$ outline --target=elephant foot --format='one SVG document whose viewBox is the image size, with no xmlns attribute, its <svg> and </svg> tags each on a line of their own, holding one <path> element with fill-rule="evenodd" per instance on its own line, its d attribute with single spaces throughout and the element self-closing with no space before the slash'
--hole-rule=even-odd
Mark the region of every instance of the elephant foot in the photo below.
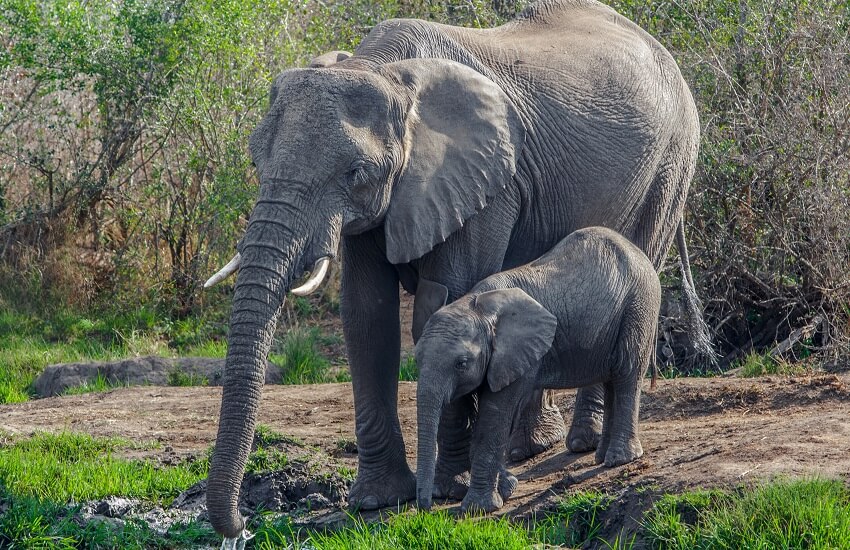
<svg viewBox="0 0 850 550">
<path fill-rule="evenodd" d="M 622 465 L 630 462 L 642 456 L 643 450 L 640 441 L 636 438 L 624 445 L 617 445 L 611 444 L 604 453 L 602 448 L 598 450 L 595 457 L 597 464 L 603 463 L 607 467 L 613 467 Z"/>
<path fill-rule="evenodd" d="M 416 495 L 416 480 L 414 475 L 406 464 L 403 468 L 392 471 L 377 472 L 367 476 L 359 475 L 350 490 L 348 498 L 348 505 L 351 510 L 372 510 L 387 507 L 394 507 L 414 499 Z"/>
<path fill-rule="evenodd" d="M 502 469 L 499 474 L 498 485 L 498 494 L 502 497 L 503 501 L 508 499 L 513 493 L 518 484 L 518 479 L 509 471 L 505 469 Z"/>
<path fill-rule="evenodd" d="M 499 509 L 503 506 L 504 502 L 502 497 L 497 490 L 479 493 L 470 491 L 464 498 L 461 504 L 461 512 L 469 514 L 479 514 L 490 513 Z"/>
<path fill-rule="evenodd" d="M 575 419 L 567 437 L 567 449 L 574 453 L 581 453 L 591 451 L 598 448 L 600 442 L 602 427 L 602 416 L 593 414 L 585 417 Z"/>
<path fill-rule="evenodd" d="M 564 439 L 567 434 L 563 418 L 548 390 L 547 396 L 543 401 L 532 399 L 530 404 L 521 410 L 510 439 L 509 456 L 511 461 L 520 461 L 544 452 Z"/>
<path fill-rule="evenodd" d="M 470 483 L 470 476 L 469 472 L 465 472 L 454 474 L 443 472 L 436 472 L 435 476 L 432 496 L 437 499 L 448 500 L 460 500 L 464 498 L 468 491 Z"/>
</svg>

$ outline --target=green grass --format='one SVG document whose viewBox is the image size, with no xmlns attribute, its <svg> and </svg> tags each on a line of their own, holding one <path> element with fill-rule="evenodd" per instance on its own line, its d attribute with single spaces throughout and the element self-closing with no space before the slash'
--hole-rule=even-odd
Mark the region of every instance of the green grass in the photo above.
<svg viewBox="0 0 850 550">
<path fill-rule="evenodd" d="M 190 345 L 186 347 L 181 351 L 181 355 L 188 357 L 200 357 L 225 358 L 227 350 L 227 341 L 222 339 L 223 340 L 207 340 L 200 343 Z"/>
<path fill-rule="evenodd" d="M 93 438 L 87 435 L 68 433 L 57 434 L 38 433 L 29 439 L 17 441 L 0 448 L 0 482 L 8 493 L 17 497 L 29 497 L 58 503 L 77 502 L 102 498 L 112 495 L 143 499 L 149 501 L 167 503 L 180 492 L 206 476 L 206 462 L 200 461 L 172 467 L 162 468 L 148 461 L 120 459 L 112 455 L 117 450 L 134 447 L 132 443 L 119 439 Z"/>
<path fill-rule="evenodd" d="M 195 523 L 173 525 L 163 536 L 140 521 L 128 521 L 122 525 L 95 521 L 80 525 L 74 516 L 78 508 L 31 497 L 16 497 L 0 486 L 0 499 L 7 507 L 5 513 L 0 516 L 0 548 L 57 549 L 97 548 L 150 549 L 193 548 L 204 544 L 208 546 L 221 541 L 208 525 Z"/>
<path fill-rule="evenodd" d="M 385 523 L 367 524 L 361 520 L 354 520 L 353 525 L 337 532 L 327 534 L 317 533 L 311 535 L 309 543 L 312 547 L 324 550 L 363 549 L 376 550 L 405 548 L 410 550 L 444 548 L 485 549 L 526 549 L 536 542 L 528 531 L 521 525 L 512 523 L 506 519 L 456 519 L 445 512 L 401 514 L 392 516 Z M 274 548 L 260 543 L 259 548 Z"/>
<path fill-rule="evenodd" d="M 177 466 L 161 467 L 145 461 L 120 459 L 113 456 L 114 451 L 141 446 L 116 438 L 94 438 L 87 435 L 66 433 L 55 435 L 37 432 L 32 438 L 12 442 L 0 447 L 0 500 L 5 511 L 0 516 L 0 548 L 176 548 L 215 543 L 217 538 L 208 526 L 195 523 L 173 526 L 163 537 L 140 521 L 128 521 L 122 526 L 95 521 L 80 525 L 74 516 L 80 506 L 74 503 L 97 499 L 112 495 L 134 498 L 154 503 L 168 504 L 173 497 L 206 476 L 208 462 L 201 460 Z"/>
<path fill-rule="evenodd" d="M 82 385 L 67 388 L 63 393 L 63 395 L 76 395 L 94 392 L 99 392 L 106 391 L 118 387 L 124 387 L 120 384 L 112 383 L 99 373 L 93 381 L 81 384 Z"/>
<path fill-rule="evenodd" d="M 205 386 L 209 384 L 208 380 L 205 376 L 191 372 L 187 372 L 179 368 L 174 368 L 168 372 L 167 379 L 167 383 L 169 386 L 180 387 L 201 386 Z"/>
<path fill-rule="evenodd" d="M 36 377 L 50 364 L 87 361 L 110 361 L 136 355 L 193 356 L 223 357 L 226 351 L 226 342 L 214 339 L 210 329 L 199 328 L 200 319 L 172 322 L 144 308 L 129 314 L 114 313 L 96 317 L 67 311 L 49 312 L 38 315 L 6 308 L 0 311 L 0 403 L 26 402 L 32 395 L 31 386 Z M 103 382 L 94 382 L 70 391 L 76 393 L 107 390 L 115 386 Z"/>
<path fill-rule="evenodd" d="M 600 516 L 608 507 L 612 501 L 611 497 L 602 493 L 594 491 L 575 493 L 564 498 L 557 506 L 554 513 L 549 513 L 540 521 L 535 524 L 536 537 L 543 542 L 551 544 L 565 544 L 571 547 L 581 547 L 594 542 L 602 542 L 597 538 L 602 526 Z"/>
<path fill-rule="evenodd" d="M 800 374 L 805 371 L 805 366 L 796 364 L 789 363 L 780 359 L 775 359 L 766 354 L 759 354 L 751 351 L 748 355 L 739 361 L 737 366 L 740 367 L 740 376 L 746 378 L 774 374 L 789 375 Z"/>
<path fill-rule="evenodd" d="M 400 381 L 417 381 L 419 372 L 414 356 L 408 354 L 400 361 L 399 378 Z"/>
<path fill-rule="evenodd" d="M 307 329 L 296 327 L 288 331 L 283 340 L 281 354 L 270 354 L 269 360 L 281 366 L 283 384 L 306 384 L 345 381 L 349 379 L 347 372 L 335 372 L 327 358 L 323 356 L 319 350 L 319 345 L 322 337 L 318 329 Z"/>
<path fill-rule="evenodd" d="M 841 481 L 815 480 L 782 480 L 737 493 L 700 492 L 662 498 L 646 516 L 646 531 L 655 548 L 667 548 L 675 550 L 738 548 L 768 549 L 773 548 L 850 549 L 850 491 Z"/>
</svg>

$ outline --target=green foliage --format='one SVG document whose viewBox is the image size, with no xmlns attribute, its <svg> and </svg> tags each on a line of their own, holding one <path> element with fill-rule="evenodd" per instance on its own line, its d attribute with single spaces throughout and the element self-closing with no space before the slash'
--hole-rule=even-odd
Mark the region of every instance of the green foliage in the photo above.
<svg viewBox="0 0 850 550">
<path fill-rule="evenodd" d="M 190 465 L 163 468 L 146 461 L 120 459 L 113 456 L 114 451 L 133 445 L 123 440 L 94 438 L 86 435 L 67 433 L 57 435 L 38 433 L 32 437 L 0 448 L 0 482 L 8 493 L 18 497 L 29 497 L 61 503 L 102 498 L 109 495 L 117 495 L 167 503 L 181 491 L 205 477 L 206 471 L 199 471 Z"/>
<path fill-rule="evenodd" d="M 418 380 L 419 371 L 414 356 L 410 354 L 408 354 L 401 360 L 399 372 L 399 381 L 414 381 Z"/>
<path fill-rule="evenodd" d="M 739 362 L 740 376 L 746 378 L 774 374 L 792 375 L 804 372 L 805 368 L 801 365 L 789 363 L 779 358 L 774 358 L 769 355 L 751 352 Z"/>
<path fill-rule="evenodd" d="M 402 514 L 391 516 L 385 524 L 368 524 L 356 518 L 353 526 L 330 534 L 316 533 L 310 536 L 309 544 L 316 549 L 364 549 L 375 550 L 404 548 L 412 550 L 440 548 L 497 549 L 526 549 L 534 542 L 523 526 L 512 524 L 508 519 L 456 519 L 444 512 L 428 513 Z"/>
<path fill-rule="evenodd" d="M 95 520 L 81 526 L 74 516 L 78 508 L 36 498 L 15 496 L 0 486 L 0 500 L 6 508 L 4 514 L 0 515 L 0 546 L 7 548 L 59 549 L 92 548 L 161 549 L 198 547 L 203 544 L 209 545 L 217 543 L 219 538 L 208 525 L 194 523 L 173 525 L 163 536 L 142 522 L 130 520 L 120 525 Z"/>
<path fill-rule="evenodd" d="M 850 102 L 849 5 L 845 0 L 819 2 L 784 0 L 695 0 L 687 2 L 650 2 L 643 0 L 610 0 L 612 6 L 641 25 L 673 53 L 696 99 L 703 133 L 698 162 L 687 205 L 688 236 L 694 272 L 710 323 L 718 328 L 717 343 L 724 354 L 742 348 L 768 349 L 820 314 L 831 328 L 814 333 L 815 347 L 825 346 L 838 353 L 850 343 L 850 323 L 846 304 L 850 303 L 850 288 L 846 284 L 846 266 L 850 261 L 850 226 L 845 213 L 850 190 L 847 178 L 850 160 L 846 147 L 846 105 Z M 792 352 L 797 360 L 810 353 L 811 345 Z"/>
<path fill-rule="evenodd" d="M 223 357 L 227 347 L 223 341 L 209 339 L 214 335 L 219 338 L 221 327 L 199 317 L 192 320 L 192 326 L 206 325 L 191 338 L 181 337 L 188 323 L 170 321 L 163 314 L 144 308 L 128 314 L 120 311 L 101 312 L 96 315 L 86 315 L 63 309 L 53 312 L 46 310 L 40 315 L 10 308 L 0 310 L 0 384 L 0 403 L 25 402 L 30 396 L 30 387 L 37 376 L 49 364 L 94 360 L 107 361 L 134 355 L 180 355 Z M 101 379 L 89 385 L 69 390 L 69 393 L 106 390 L 114 386 Z M 170 382 L 197 385 L 204 381 L 186 373 L 181 379 L 176 374 Z M 176 340 L 188 343 L 182 345 L 168 345 Z"/>
<path fill-rule="evenodd" d="M 609 496 L 595 491 L 576 493 L 565 498 L 558 504 L 554 513 L 548 515 L 535 526 L 536 537 L 549 544 L 562 545 L 573 547 L 579 546 L 583 547 L 589 544 L 602 542 L 598 535 L 602 525 L 599 515 L 611 505 L 613 499 Z"/>
<path fill-rule="evenodd" d="M 98 374 L 94 380 L 75 387 L 69 387 L 62 393 L 65 395 L 78 395 L 87 393 L 108 391 L 108 390 L 122 386 L 119 384 L 114 384 L 108 381 L 105 377 L 100 374 Z"/>
<path fill-rule="evenodd" d="M 282 343 L 282 354 L 270 354 L 270 361 L 280 364 L 283 377 L 282 384 L 305 384 L 343 381 L 348 373 L 333 373 L 330 362 L 319 352 L 318 347 L 321 336 L 319 329 L 307 329 L 296 327 L 287 332 Z"/>
<path fill-rule="evenodd" d="M 816 480 L 778 481 L 734 494 L 712 491 L 665 497 L 654 506 L 645 519 L 645 531 L 654 548 L 686 549 L 733 548 L 811 548 L 815 549 L 850 548 L 850 492 L 841 481 Z"/>
</svg>

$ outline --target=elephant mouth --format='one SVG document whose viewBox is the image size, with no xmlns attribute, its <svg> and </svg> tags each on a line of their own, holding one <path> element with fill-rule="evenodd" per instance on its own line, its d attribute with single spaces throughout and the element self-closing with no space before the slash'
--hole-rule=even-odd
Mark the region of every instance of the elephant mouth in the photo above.
<svg viewBox="0 0 850 550">
<path fill-rule="evenodd" d="M 336 255 L 323 255 L 314 261 L 310 270 L 305 270 L 302 280 L 303 282 L 296 283 L 290 292 L 299 296 L 305 296 L 313 293 L 321 286 L 328 272 L 331 261 Z M 241 254 L 237 253 L 225 266 L 205 282 L 204 288 L 209 288 L 217 284 L 239 270 L 242 261 Z"/>
<path fill-rule="evenodd" d="M 303 279 L 303 281 L 289 291 L 298 296 L 305 296 L 313 293 L 321 286 L 328 272 L 332 256 L 326 255 L 320 257 L 314 262 L 312 268 Z"/>
</svg>

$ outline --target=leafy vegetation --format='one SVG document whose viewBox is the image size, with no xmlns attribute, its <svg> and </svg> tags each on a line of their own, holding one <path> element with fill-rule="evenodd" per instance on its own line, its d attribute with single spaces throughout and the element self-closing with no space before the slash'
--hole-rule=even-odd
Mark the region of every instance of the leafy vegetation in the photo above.
<svg viewBox="0 0 850 550">
<path fill-rule="evenodd" d="M 256 179 L 246 151 L 247 136 L 265 111 L 269 84 L 277 73 L 330 49 L 353 49 L 373 24 L 390 17 L 417 17 L 480 28 L 496 25 L 529 2 L 389 1 L 374 2 L 146 0 L 74 4 L 56 1 L 0 0 L 0 32 L 5 38 L 0 58 L 4 97 L 14 97 L 0 111 L 0 316 L 17 315 L 9 331 L 25 339 L 0 343 L 11 372 L 0 375 L 0 401 L 26 400 L 28 384 L 48 360 L 101 359 L 132 353 L 224 353 L 229 287 L 200 293 L 200 282 L 233 253 L 255 194 Z M 738 0 L 648 3 L 644 0 L 609 0 L 613 7 L 655 35 L 675 56 L 697 100 L 703 131 L 700 159 L 688 206 L 688 230 L 696 279 L 727 367 L 752 348 L 758 354 L 807 325 L 812 329 L 782 355 L 791 362 L 812 353 L 834 355 L 846 348 L 850 297 L 844 267 L 850 262 L 845 211 L 848 193 L 847 117 L 842 116 L 850 91 L 848 7 L 843 1 L 813 2 Z M 338 312 L 338 281 L 322 290 L 321 302 L 298 297 L 286 306 L 287 327 Z M 687 334 L 669 332 L 677 372 L 703 372 L 698 364 L 680 359 L 688 355 Z M 290 367 L 292 379 L 336 379 L 318 360 L 315 375 Z M 411 360 L 401 366 L 401 379 L 414 378 Z M 673 289 L 679 276 L 673 268 L 665 276 Z M 22 315 L 39 327 L 18 324 Z"/>
<path fill-rule="evenodd" d="M 419 373 L 415 358 L 412 354 L 407 354 L 402 359 L 400 363 L 399 376 L 399 381 L 417 381 Z"/>
<path fill-rule="evenodd" d="M 351 379 L 346 371 L 334 371 L 331 366 L 330 361 L 319 351 L 318 347 L 322 337 L 318 329 L 307 329 L 299 327 L 294 327 L 285 334 L 282 345 L 282 353 L 278 355 L 274 353 L 270 354 L 270 360 L 280 365 L 283 384 L 303 384 L 346 381 Z"/>
<path fill-rule="evenodd" d="M 76 502 L 101 498 L 111 495 L 142 498 L 157 502 L 168 502 L 181 491 L 206 476 L 206 467 L 193 463 L 163 469 L 150 462 L 116 458 L 113 453 L 123 448 L 132 447 L 132 443 L 123 440 L 94 438 L 86 435 L 67 433 L 56 435 L 38 432 L 33 437 L 0 447 L 0 482 L 7 493 L 20 497 L 30 497 L 59 503 Z"/>
<path fill-rule="evenodd" d="M 805 371 L 805 367 L 800 363 L 791 363 L 781 358 L 775 358 L 769 355 L 751 352 L 738 362 L 738 366 L 740 369 L 740 376 L 745 377 L 754 377 L 771 374 L 782 374 L 786 375 L 799 374 Z"/>
<path fill-rule="evenodd" d="M 0 547 L 13 548 L 70 550 L 80 548 L 172 549 L 197 547 L 201 544 L 215 544 L 219 538 L 208 524 L 191 523 L 172 526 L 165 534 L 159 533 L 141 521 L 131 520 L 119 525 L 103 521 L 93 521 L 81 525 L 75 515 L 79 507 L 71 506 L 33 497 L 21 497 L 13 495 L 0 486 L 0 501 L 7 507 L 4 514 L 0 515 Z"/>
<path fill-rule="evenodd" d="M 148 355 L 173 356 L 178 354 L 186 356 L 223 356 L 226 345 L 218 339 L 223 328 L 215 325 L 198 330 L 193 324 L 181 322 L 174 323 L 159 314 L 143 308 L 131 314 L 111 313 L 105 312 L 97 316 L 85 315 L 66 310 L 38 315 L 11 309 L 0 311 L 0 384 L 0 403 L 24 402 L 31 396 L 31 385 L 39 373 L 49 364 L 70 362 L 115 360 L 129 356 Z M 112 386 L 102 379 L 82 387 L 72 389 L 69 393 L 106 390 Z M 183 377 L 175 374 L 172 381 L 174 385 L 197 384 L 204 382 L 185 373 Z"/>
<path fill-rule="evenodd" d="M 734 494 L 715 491 L 664 497 L 647 516 L 646 527 L 648 536 L 656 548 L 684 550 L 718 548 L 808 548 L 817 549 L 850 548 L 850 492 L 841 481 L 815 480 L 781 481 Z"/>
<path fill-rule="evenodd" d="M 789 361 L 800 360 L 815 351 L 824 359 L 845 354 L 850 340 L 850 290 L 845 266 L 850 262 L 850 220 L 846 215 L 849 194 L 850 150 L 847 146 L 850 127 L 845 111 L 850 98 L 850 5 L 845 1 L 696 0 L 687 2 L 647 2 L 643 0 L 610 0 L 613 7 L 642 26 L 672 52 L 694 94 L 703 130 L 697 169 L 687 203 L 687 231 L 694 274 L 725 368 L 752 350 L 760 354 L 804 328 L 809 335 L 796 341 L 782 356 Z M 697 365 L 680 359 L 688 355 L 687 335 L 670 333 L 678 369 L 686 371 Z M 668 274 L 678 280 L 676 263 L 671 262 Z"/>
</svg>

